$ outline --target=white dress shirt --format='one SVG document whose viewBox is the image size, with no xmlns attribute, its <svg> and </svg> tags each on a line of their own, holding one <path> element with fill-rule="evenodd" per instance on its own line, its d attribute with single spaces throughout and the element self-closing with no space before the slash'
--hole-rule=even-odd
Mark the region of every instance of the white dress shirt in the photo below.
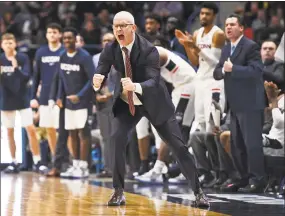
<svg viewBox="0 0 285 216">
<path fill-rule="evenodd" d="M 133 93 L 134 106 L 135 105 L 142 105 L 142 103 L 139 99 L 135 93 Z M 140 93 L 138 94 L 142 95 L 142 88 L 140 84 L 138 83 L 134 83 L 135 85 L 135 92 Z M 134 40 L 128 45 L 124 47 L 126 47 L 128 51 L 129 57 L 130 59 L 130 55 L 134 42 L 136 41 Z M 121 50 L 123 57 L 123 59 L 125 67 L 126 68 L 126 57 L 125 52 L 121 49 L 125 46 L 120 45 Z M 121 96 L 122 99 L 127 103 L 128 103 L 127 94 L 127 92 L 123 92 Z M 126 73 L 125 72 L 125 77 L 127 77 Z M 124 70 L 126 71 L 126 69 Z"/>
</svg>

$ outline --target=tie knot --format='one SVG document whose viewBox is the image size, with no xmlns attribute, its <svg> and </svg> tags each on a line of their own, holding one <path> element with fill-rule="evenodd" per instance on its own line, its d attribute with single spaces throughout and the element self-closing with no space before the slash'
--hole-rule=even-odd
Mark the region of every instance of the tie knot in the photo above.
<svg viewBox="0 0 285 216">
<path fill-rule="evenodd" d="M 126 47 L 122 47 L 122 51 L 127 55 L 128 53 L 128 49 Z"/>
</svg>

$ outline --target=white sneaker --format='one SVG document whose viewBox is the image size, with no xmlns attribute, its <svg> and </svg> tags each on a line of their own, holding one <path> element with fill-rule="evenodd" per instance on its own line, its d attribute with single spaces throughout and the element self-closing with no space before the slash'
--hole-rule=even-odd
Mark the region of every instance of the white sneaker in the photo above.
<svg viewBox="0 0 285 216">
<path fill-rule="evenodd" d="M 88 164 L 86 161 L 80 161 L 79 160 L 78 165 L 73 172 L 72 177 L 73 178 L 87 178 L 89 177 L 89 173 Z"/>
<path fill-rule="evenodd" d="M 167 181 L 171 184 L 187 184 L 188 182 L 187 180 L 182 173 L 181 174 L 174 178 L 167 179 L 169 180 Z"/>
<path fill-rule="evenodd" d="M 73 173 L 75 169 L 75 168 L 76 167 L 72 166 L 70 167 L 64 172 L 60 173 L 60 177 L 63 178 L 68 178 L 72 177 Z"/>
<path fill-rule="evenodd" d="M 153 183 L 162 184 L 163 182 L 163 177 L 162 173 L 157 173 L 156 170 L 152 169 L 150 171 L 140 176 L 136 176 L 135 179 L 140 182 L 145 183 Z"/>
</svg>

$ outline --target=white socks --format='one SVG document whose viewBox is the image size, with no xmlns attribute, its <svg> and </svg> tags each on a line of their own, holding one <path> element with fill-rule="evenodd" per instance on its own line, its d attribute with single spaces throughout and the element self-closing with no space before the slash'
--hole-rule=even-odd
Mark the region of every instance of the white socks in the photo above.
<svg viewBox="0 0 285 216">
<path fill-rule="evenodd" d="M 154 169 L 156 173 L 162 173 L 162 171 L 164 167 L 165 166 L 166 166 L 165 162 L 158 160 L 156 160 L 155 164 L 153 169 Z"/>
<path fill-rule="evenodd" d="M 79 160 L 73 160 L 73 167 L 77 168 L 81 168 L 86 169 L 88 168 L 88 164 L 87 161 Z"/>
<path fill-rule="evenodd" d="M 34 164 L 37 164 L 41 159 L 40 155 L 35 155 L 37 156 L 33 156 L 33 160 Z"/>
<path fill-rule="evenodd" d="M 17 161 L 14 157 L 12 160 L 13 165 L 14 164 L 17 165 Z"/>
</svg>

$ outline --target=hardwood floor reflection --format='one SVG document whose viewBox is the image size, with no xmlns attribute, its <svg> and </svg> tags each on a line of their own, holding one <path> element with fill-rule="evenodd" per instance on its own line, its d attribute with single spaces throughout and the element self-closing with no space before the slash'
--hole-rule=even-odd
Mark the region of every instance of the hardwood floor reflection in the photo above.
<svg viewBox="0 0 285 216">
<path fill-rule="evenodd" d="M 50 179 L 31 173 L 22 173 L 18 175 L 7 175 L 1 174 L 1 216 L 42 216 L 47 215 L 51 216 L 56 215 L 78 216 L 97 215 L 143 216 L 172 216 L 195 215 L 207 216 L 214 215 L 225 215 L 205 210 L 202 210 L 154 198 L 150 198 L 132 193 L 126 193 L 127 202 L 127 206 L 123 207 L 107 207 L 106 203 L 113 190 L 107 188 L 91 185 L 87 181 L 75 180 L 66 180 L 55 178 Z"/>
</svg>

